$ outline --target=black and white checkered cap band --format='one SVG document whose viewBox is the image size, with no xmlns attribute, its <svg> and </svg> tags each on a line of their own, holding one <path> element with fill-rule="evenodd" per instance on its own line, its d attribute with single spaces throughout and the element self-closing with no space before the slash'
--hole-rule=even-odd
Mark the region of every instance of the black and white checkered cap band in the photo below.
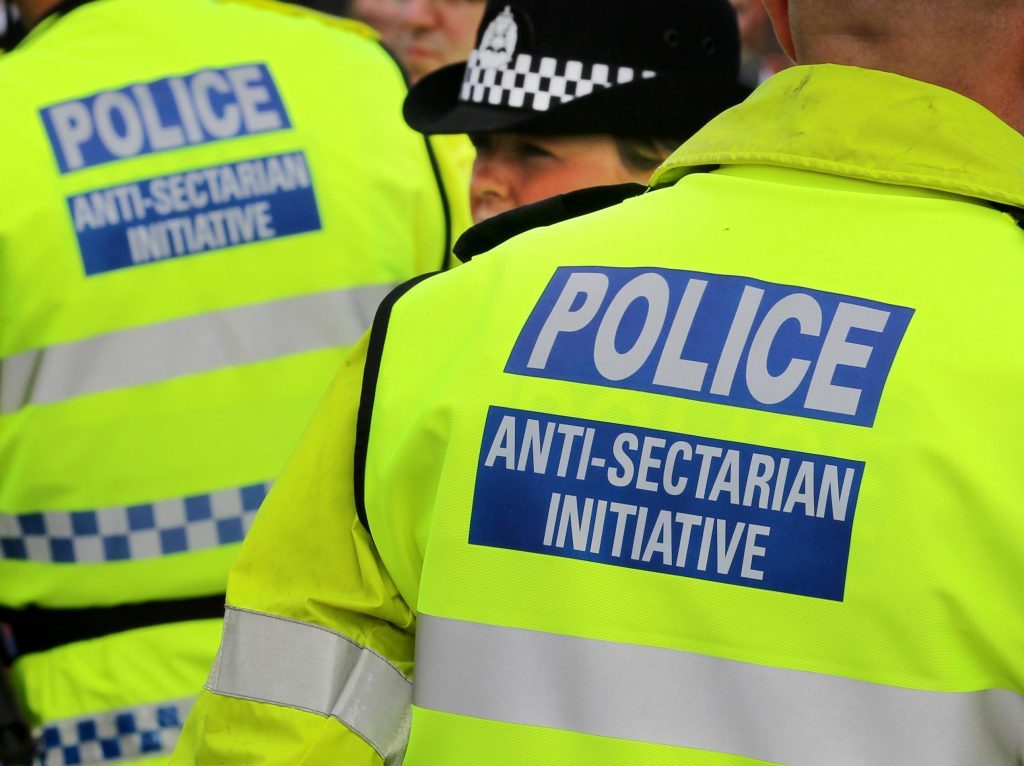
<svg viewBox="0 0 1024 766">
<path fill-rule="evenodd" d="M 529 54 L 517 54 L 509 66 L 501 68 L 483 65 L 479 51 L 475 50 L 470 55 L 459 98 L 463 102 L 547 112 L 550 108 L 590 94 L 600 89 L 605 89 L 632 82 L 637 79 L 654 79 L 658 74 L 651 70 L 640 70 L 630 67 L 615 67 L 600 63 L 586 63 L 575 60 L 561 60 L 551 57 L 535 57 Z"/>
</svg>

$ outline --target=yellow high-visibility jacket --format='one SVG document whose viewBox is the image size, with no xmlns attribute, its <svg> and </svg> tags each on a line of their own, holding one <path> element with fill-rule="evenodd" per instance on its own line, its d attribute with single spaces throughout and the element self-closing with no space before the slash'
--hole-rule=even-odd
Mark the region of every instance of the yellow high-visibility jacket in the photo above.
<svg viewBox="0 0 1024 766">
<path fill-rule="evenodd" d="M 0 62 L 0 545 L 0 622 L 11 623 L 18 656 L 11 676 L 50 763 L 106 763 L 168 754 L 216 652 L 227 572 L 248 525 L 348 349 L 368 328 L 378 303 L 397 283 L 442 267 L 449 250 L 442 188 L 426 140 L 405 125 L 400 111 L 406 88 L 398 67 L 365 27 L 283 5 L 206 0 L 100 0 L 60 7 Z"/>
<path fill-rule="evenodd" d="M 439 174 L 444 186 L 448 191 L 445 198 L 449 206 L 448 212 L 451 230 L 450 240 L 452 244 L 472 225 L 469 191 L 473 166 L 476 155 L 475 149 L 467 136 L 463 134 L 433 135 L 428 139 L 437 159 Z M 460 264 L 454 253 L 449 252 L 449 256 L 442 269 L 446 270 Z"/>
<path fill-rule="evenodd" d="M 945 89 L 877 71 L 814 65 L 783 72 L 687 142 L 654 176 L 656 190 L 598 213 L 521 235 L 450 273 L 411 284 L 385 301 L 370 334 L 341 370 L 297 452 L 263 508 L 229 580 L 227 617 L 219 657 L 175 755 L 175 763 L 382 764 L 433 765 L 483 764 L 900 766 L 1014 766 L 1024 759 L 1024 468 L 1023 351 L 1024 233 L 1006 209 L 1024 207 L 1024 138 L 981 106 Z M 442 317 L 446 332 L 428 331 Z"/>
</svg>

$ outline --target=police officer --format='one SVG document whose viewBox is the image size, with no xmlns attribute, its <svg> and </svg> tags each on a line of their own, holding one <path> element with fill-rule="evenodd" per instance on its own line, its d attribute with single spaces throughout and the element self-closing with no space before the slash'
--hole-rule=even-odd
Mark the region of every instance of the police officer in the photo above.
<svg viewBox="0 0 1024 766">
<path fill-rule="evenodd" d="M 233 575 L 219 661 L 195 716 L 196 760 L 292 763 L 345 753 L 339 762 L 378 764 L 407 743 L 405 764 L 711 764 L 1013 766 L 1024 761 L 1024 477 L 1018 445 L 1024 433 L 1021 285 L 1024 280 L 1024 98 L 1018 84 L 1024 5 L 1008 0 L 966 5 L 948 0 L 907 0 L 898 10 L 874 0 L 768 0 L 781 41 L 802 66 L 778 74 L 687 142 L 655 175 L 657 190 L 589 216 L 521 235 L 443 276 L 409 284 L 386 300 L 370 334 L 347 364 L 262 512 Z M 444 334 L 422 331 L 437 316 L 453 318 Z"/>
<path fill-rule="evenodd" d="M 589 0 L 521 0 L 513 5 L 501 0 L 489 1 L 474 49 L 465 61 L 442 68 L 418 81 L 411 89 L 403 110 L 410 125 L 426 134 L 468 133 L 477 151 L 470 183 L 470 205 L 475 223 L 522 205 L 590 186 L 646 182 L 655 168 L 684 141 L 714 116 L 745 98 L 751 91 L 738 85 L 739 51 L 734 13 L 727 3 L 667 3 L 657 0 L 604 2 L 598 15 Z M 698 29 L 685 46 L 679 29 Z M 715 45 L 701 44 L 705 34 Z M 579 34 L 585 17 L 587 34 Z M 601 87 L 607 79 L 618 87 Z"/>
<path fill-rule="evenodd" d="M 423 137 L 406 127 L 400 113 L 405 87 L 399 68 L 365 28 L 285 6 L 204 0 L 75 0 L 62 5 L 28 0 L 19 4 L 32 33 L 0 62 L 0 372 L 0 621 L 12 629 L 4 646 L 15 658 L 11 678 L 48 763 L 107 763 L 168 755 L 216 650 L 227 570 L 269 484 L 281 468 L 345 351 L 367 329 L 378 301 L 396 284 L 441 265 L 447 252 L 445 205 Z"/>
</svg>

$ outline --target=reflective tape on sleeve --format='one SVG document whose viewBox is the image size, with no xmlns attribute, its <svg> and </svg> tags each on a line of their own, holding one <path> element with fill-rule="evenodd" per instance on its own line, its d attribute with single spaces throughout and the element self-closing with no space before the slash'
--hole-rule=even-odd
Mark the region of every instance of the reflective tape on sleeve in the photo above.
<svg viewBox="0 0 1024 766">
<path fill-rule="evenodd" d="M 336 719 L 357 734 L 385 758 L 401 752 L 407 736 L 412 690 L 411 681 L 391 663 L 371 650 L 342 635 L 316 625 L 228 607 L 221 646 L 206 688 L 213 693 L 293 708 Z"/>
<path fill-rule="evenodd" d="M 7 559 L 52 564 L 92 564 L 145 559 L 214 548 L 243 541 L 269 488 L 269 482 L 237 488 L 225 489 L 201 495 L 92 510 L 60 511 L 45 511 L 17 514 L 0 512 L 0 560 Z"/>
<path fill-rule="evenodd" d="M 194 703 L 194 698 L 187 698 L 93 714 L 46 723 L 40 733 L 40 756 L 37 766 L 88 766 L 92 764 L 111 764 L 158 756 L 168 757 L 174 749 L 185 721 Z"/>
<path fill-rule="evenodd" d="M 917 690 L 869 683 L 842 677 L 750 664 L 662 648 L 573 637 L 420 615 L 418 619 L 414 704 L 422 708 L 485 719 L 591 734 L 612 738 L 727 753 L 790 766 L 863 766 L 867 764 L 898 764 L 902 766 L 1017 766 L 1024 761 L 1024 695 L 1000 689 L 958 693 Z"/>
<path fill-rule="evenodd" d="M 393 285 L 371 285 L 235 308 L 114 332 L 76 342 L 20 353 L 0 361 L 0 415 L 14 412 L 25 406 L 51 404 L 82 395 L 139 386 L 189 375 L 279 358 L 298 353 L 354 344 L 370 326 L 378 303 L 391 291 Z"/>
</svg>

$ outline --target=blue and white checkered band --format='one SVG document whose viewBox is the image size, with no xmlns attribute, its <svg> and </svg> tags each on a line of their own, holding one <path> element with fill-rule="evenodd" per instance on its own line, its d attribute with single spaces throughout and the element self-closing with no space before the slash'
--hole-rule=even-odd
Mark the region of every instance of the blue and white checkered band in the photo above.
<svg viewBox="0 0 1024 766">
<path fill-rule="evenodd" d="M 91 764 L 109 764 L 156 756 L 169 756 L 178 740 L 181 729 L 194 703 L 194 697 L 156 704 L 146 705 L 48 723 L 42 730 L 38 766 L 87 766 Z"/>
<path fill-rule="evenodd" d="M 243 539 L 269 489 L 269 484 L 258 484 L 183 498 L 168 499 L 142 504 L 93 510 L 36 512 L 20 514 L 0 513 L 0 559 L 20 560 L 57 564 L 94 564 L 118 561 L 148 559 L 179 553 L 208 549 L 239 542 Z"/>
<path fill-rule="evenodd" d="M 651 70 L 640 70 L 630 67 L 615 67 L 600 63 L 587 63 L 575 60 L 561 60 L 551 57 L 535 57 L 529 54 L 517 54 L 506 65 L 489 51 L 474 50 L 470 55 L 459 97 L 461 102 L 546 112 L 553 106 L 566 103 L 597 91 L 632 82 L 637 79 L 654 79 L 658 74 Z"/>
</svg>

